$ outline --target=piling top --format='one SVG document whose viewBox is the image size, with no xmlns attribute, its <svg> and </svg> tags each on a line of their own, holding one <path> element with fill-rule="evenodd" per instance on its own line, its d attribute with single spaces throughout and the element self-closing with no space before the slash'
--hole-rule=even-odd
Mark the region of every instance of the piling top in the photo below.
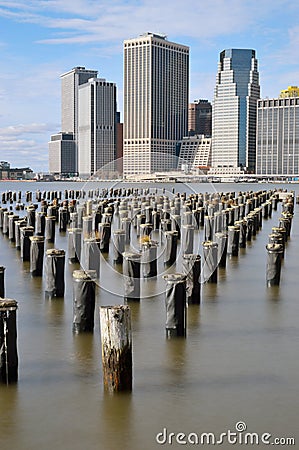
<svg viewBox="0 0 299 450">
<path fill-rule="evenodd" d="M 272 232 L 275 233 L 286 233 L 286 229 L 283 227 L 272 227 Z"/>
<path fill-rule="evenodd" d="M 206 241 L 202 243 L 203 247 L 207 248 L 211 247 L 209 248 L 213 248 L 218 247 L 218 243 L 211 241 Z"/>
<path fill-rule="evenodd" d="M 46 250 L 46 255 L 49 256 L 63 256 L 65 255 L 65 251 L 62 249 L 50 249 Z"/>
<path fill-rule="evenodd" d="M 17 307 L 18 304 L 16 300 L 7 298 L 0 298 L 0 311 L 14 310 L 17 309 L 18 305 Z"/>
<path fill-rule="evenodd" d="M 181 273 L 171 273 L 173 274 L 169 274 L 163 275 L 163 279 L 167 282 L 172 283 L 177 283 L 186 281 L 187 276 Z"/>
<path fill-rule="evenodd" d="M 7 269 L 3 266 L 0 266 L 0 273 L 4 273 L 5 269 Z"/>
<path fill-rule="evenodd" d="M 94 281 L 95 278 L 96 280 L 97 274 L 96 270 L 74 270 L 73 273 L 73 278 L 78 280 L 93 281 Z"/>
<path fill-rule="evenodd" d="M 123 255 L 124 258 L 128 260 L 140 260 L 141 256 L 140 254 L 131 252 L 124 252 Z"/>
<path fill-rule="evenodd" d="M 184 260 L 190 260 L 194 262 L 195 262 L 201 261 L 201 256 L 198 254 L 184 254 L 183 257 Z"/>
<path fill-rule="evenodd" d="M 34 232 L 34 227 L 32 226 L 25 226 L 21 228 L 22 232 L 24 233 L 28 231 L 28 232 L 31 231 L 29 232 Z"/>
<path fill-rule="evenodd" d="M 68 228 L 67 232 L 68 230 L 68 233 L 72 234 L 70 233 L 80 233 L 82 232 L 82 228 Z"/>
<path fill-rule="evenodd" d="M 270 253 L 283 253 L 283 246 L 281 244 L 269 243 L 266 246 L 267 251 Z"/>
<path fill-rule="evenodd" d="M 33 242 L 44 242 L 44 239 L 46 239 L 42 236 L 30 236 L 29 239 Z"/>
<path fill-rule="evenodd" d="M 116 235 L 124 235 L 126 234 L 125 230 L 121 229 L 117 229 L 113 231 L 113 234 Z"/>
<path fill-rule="evenodd" d="M 170 230 L 172 231 L 165 231 L 164 234 L 167 235 L 173 235 L 178 236 L 178 231 L 174 230 Z"/>
<path fill-rule="evenodd" d="M 149 238 L 149 240 L 141 240 L 142 247 L 145 248 L 157 248 L 159 245 L 160 244 L 156 241 L 154 241 Z M 143 239 L 146 237 L 141 238 Z"/>
</svg>

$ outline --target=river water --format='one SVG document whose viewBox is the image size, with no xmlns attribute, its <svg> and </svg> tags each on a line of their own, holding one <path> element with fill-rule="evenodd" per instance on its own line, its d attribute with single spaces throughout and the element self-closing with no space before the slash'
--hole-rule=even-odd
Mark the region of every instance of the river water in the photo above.
<svg viewBox="0 0 299 450">
<path fill-rule="evenodd" d="M 271 434 L 270 443 L 276 438 L 294 437 L 298 439 L 294 448 L 299 448 L 298 422 L 299 402 L 299 301 L 298 292 L 299 214 L 296 205 L 291 235 L 285 249 L 280 287 L 267 288 L 265 279 L 266 267 L 266 245 L 272 226 L 277 226 L 282 204 L 270 219 L 264 220 L 262 228 L 245 249 L 240 250 L 239 256 L 228 260 L 226 269 L 220 270 L 218 285 L 206 283 L 202 287 L 202 304 L 188 306 L 186 339 L 167 340 L 165 336 L 165 310 L 163 290 L 155 297 L 148 296 L 131 305 L 133 350 L 133 390 L 132 394 L 106 395 L 103 390 L 98 306 L 123 303 L 123 298 L 118 296 L 116 271 L 107 270 L 102 280 L 105 288 L 98 288 L 94 334 L 76 335 L 72 334 L 72 273 L 79 265 L 66 263 L 65 275 L 66 291 L 64 299 L 46 299 L 44 295 L 44 280 L 30 276 L 29 263 L 22 262 L 16 249 L 6 236 L 0 235 L 0 264 L 6 267 L 5 276 L 6 296 L 18 301 L 17 323 L 18 327 L 19 379 L 17 385 L 0 386 L 0 450 L 117 450 L 148 450 L 160 448 L 194 448 L 195 434 L 214 433 L 216 437 L 229 430 L 234 431 L 237 422 L 245 422 L 248 432 Z M 220 191 L 227 192 L 281 188 L 296 189 L 296 185 L 230 184 L 195 184 L 190 186 L 166 184 L 166 190 L 207 192 Z M 80 189 L 84 183 L 2 183 L 0 190 L 49 190 Z M 67 241 L 65 233 L 57 233 L 55 247 L 67 249 Z M 244 445 L 240 442 L 234 445 L 226 442 L 218 446 L 226 449 L 258 446 Z M 179 432 L 184 433 L 191 442 L 183 446 L 176 441 Z M 145 283 L 144 292 L 150 293 L 151 285 Z M 260 443 L 259 448 L 269 447 Z M 84 188 L 94 188 L 92 184 Z"/>
</svg>

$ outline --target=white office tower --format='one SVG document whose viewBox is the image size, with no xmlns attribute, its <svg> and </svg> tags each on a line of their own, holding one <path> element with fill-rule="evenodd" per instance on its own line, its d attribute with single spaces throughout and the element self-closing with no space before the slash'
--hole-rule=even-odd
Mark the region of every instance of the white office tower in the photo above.
<svg viewBox="0 0 299 450">
<path fill-rule="evenodd" d="M 257 60 L 255 57 L 255 51 L 250 49 L 228 49 L 221 52 L 217 75 L 213 106 L 212 125 L 212 167 L 220 173 L 238 173 L 239 170 L 255 171 L 256 147 L 256 131 L 257 101 L 260 97 L 259 76 L 257 68 Z"/>
<path fill-rule="evenodd" d="M 97 77 L 98 71 L 94 70 L 89 70 L 78 66 L 60 76 L 61 80 L 61 131 L 67 133 L 73 133 L 75 144 L 76 142 L 76 158 L 75 165 L 77 170 L 77 159 L 78 121 L 78 90 L 79 86 L 87 82 L 88 79 Z"/>
<path fill-rule="evenodd" d="M 258 100 L 257 125 L 257 154 L 256 173 L 263 175 L 286 175 L 298 177 L 299 171 L 299 96 L 281 98 Z M 295 91 L 292 95 L 296 95 Z"/>
<path fill-rule="evenodd" d="M 105 171 L 102 175 L 106 177 L 110 174 L 106 172 L 114 172 L 114 166 L 116 147 L 116 120 L 117 116 L 116 95 L 116 85 L 103 79 L 95 78 L 78 87 L 79 96 L 78 133 L 78 171 L 80 176 L 87 177 L 99 171 L 104 167 Z"/>
<path fill-rule="evenodd" d="M 147 33 L 137 38 L 124 41 L 124 156 L 123 165 L 124 175 L 148 173 L 173 169 L 176 162 L 176 146 L 178 141 L 187 134 L 188 120 L 189 61 L 189 47 L 168 41 L 165 36 L 151 33 Z"/>
</svg>

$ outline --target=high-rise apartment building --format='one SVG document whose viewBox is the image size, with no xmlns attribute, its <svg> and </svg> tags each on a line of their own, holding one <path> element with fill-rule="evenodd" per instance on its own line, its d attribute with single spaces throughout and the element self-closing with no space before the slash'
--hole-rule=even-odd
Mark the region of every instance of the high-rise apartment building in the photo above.
<svg viewBox="0 0 299 450">
<path fill-rule="evenodd" d="M 227 173 L 227 168 L 231 168 L 232 173 L 245 168 L 249 172 L 255 170 L 256 152 L 256 129 L 257 101 L 260 96 L 258 65 L 256 57 L 255 50 L 247 49 L 226 49 L 220 53 L 220 57 L 214 95 L 212 125 L 212 166 L 221 172 L 222 167 Z"/>
<path fill-rule="evenodd" d="M 266 99 L 258 101 L 257 118 L 257 150 L 256 173 L 268 175 L 294 175 L 298 176 L 299 172 L 299 96 L 288 98 Z"/>
<path fill-rule="evenodd" d="M 194 102 L 189 104 L 188 123 L 188 136 L 196 135 L 200 135 L 211 136 L 212 132 L 212 107 L 211 103 L 207 100 L 200 99 L 202 100 L 194 100 Z"/>
<path fill-rule="evenodd" d="M 189 64 L 189 47 L 168 41 L 166 36 L 152 33 L 147 33 L 137 38 L 124 41 L 124 146 L 123 169 L 125 175 L 147 173 L 174 168 L 177 141 L 187 134 L 188 118 Z"/>
<path fill-rule="evenodd" d="M 114 172 L 114 163 L 116 156 L 116 126 L 117 120 L 116 85 L 101 78 L 93 78 L 88 80 L 85 84 L 80 85 L 78 89 L 78 171 L 80 176 L 88 176 L 94 174 L 102 169 L 106 172 Z"/>
</svg>

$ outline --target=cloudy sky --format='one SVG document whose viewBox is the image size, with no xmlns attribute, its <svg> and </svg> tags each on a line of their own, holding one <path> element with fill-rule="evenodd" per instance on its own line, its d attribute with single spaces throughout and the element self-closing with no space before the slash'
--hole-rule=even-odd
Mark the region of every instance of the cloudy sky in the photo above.
<svg viewBox="0 0 299 450">
<path fill-rule="evenodd" d="M 7 160 L 14 166 L 29 166 L 35 171 L 48 171 L 48 143 L 50 135 L 60 130 L 60 75 L 76 66 L 82 66 L 99 71 L 99 76 L 118 84 L 118 108 L 122 112 L 123 55 L 122 48 L 124 39 L 136 37 L 147 31 L 166 34 L 169 40 L 190 46 L 190 101 L 200 98 L 212 100 L 219 53 L 226 48 L 251 48 L 256 50 L 259 64 L 260 80 L 262 97 L 277 97 L 280 90 L 290 85 L 299 85 L 299 2 L 294 0 L 109 0 L 0 0 L 0 48 L 1 60 L 0 83 L 0 160 Z"/>
</svg>

